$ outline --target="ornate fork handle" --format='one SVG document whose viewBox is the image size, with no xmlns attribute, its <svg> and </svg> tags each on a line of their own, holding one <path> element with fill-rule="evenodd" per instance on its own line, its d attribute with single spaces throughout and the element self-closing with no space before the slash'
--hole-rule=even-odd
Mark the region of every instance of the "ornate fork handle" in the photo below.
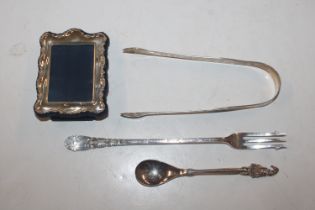
<svg viewBox="0 0 315 210">
<path fill-rule="evenodd" d="M 84 136 L 70 136 L 65 140 L 65 144 L 66 148 L 73 151 L 77 151 L 93 149 L 108 147 L 120 146 L 143 145 L 160 145 L 181 144 L 221 144 L 225 143 L 225 138 L 184 138 L 164 139 L 160 138 L 150 139 L 126 139 L 100 138 Z"/>
</svg>

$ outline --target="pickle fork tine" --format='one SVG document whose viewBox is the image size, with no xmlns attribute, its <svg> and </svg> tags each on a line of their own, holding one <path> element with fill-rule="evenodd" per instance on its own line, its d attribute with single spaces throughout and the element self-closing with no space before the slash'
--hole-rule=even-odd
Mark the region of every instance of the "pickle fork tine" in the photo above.
<svg viewBox="0 0 315 210">
<path fill-rule="evenodd" d="M 286 149 L 287 147 L 281 144 L 272 144 L 274 145 L 268 144 L 256 144 L 254 145 L 244 145 L 244 149 L 254 150 L 263 149 L 276 149 L 274 150 Z"/>
<path fill-rule="evenodd" d="M 243 135 L 245 137 L 283 137 L 287 135 L 285 133 L 281 133 L 276 131 L 273 132 L 264 132 L 266 133 L 258 132 L 243 132 L 239 133 L 239 135 Z"/>
<path fill-rule="evenodd" d="M 284 145 L 280 144 L 272 144 L 274 143 L 287 142 L 284 140 L 280 138 L 285 137 L 285 133 L 271 132 L 262 133 L 246 132 L 242 132 L 240 133 L 235 133 L 225 138 L 224 137 L 224 141 L 232 147 L 236 149 L 277 149 L 275 150 L 286 148 Z M 264 144 L 267 143 L 269 144 Z"/>
<path fill-rule="evenodd" d="M 242 140 L 246 143 L 279 143 L 286 142 L 285 140 L 274 138 L 258 138 L 254 139 L 244 139 Z"/>
</svg>

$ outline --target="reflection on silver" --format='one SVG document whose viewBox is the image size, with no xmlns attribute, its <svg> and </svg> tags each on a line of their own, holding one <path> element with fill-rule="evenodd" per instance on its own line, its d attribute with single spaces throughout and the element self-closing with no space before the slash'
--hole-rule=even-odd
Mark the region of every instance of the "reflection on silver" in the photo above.
<svg viewBox="0 0 315 210">
<path fill-rule="evenodd" d="M 75 151 L 81 151 L 90 149 L 92 144 L 91 143 L 91 138 L 90 138 L 86 136 L 71 136 L 67 138 L 66 137 L 65 143 L 65 147 L 70 150 Z"/>
<path fill-rule="evenodd" d="M 249 176 L 253 178 L 257 178 L 267 176 L 272 176 L 278 173 L 279 169 L 277 167 L 273 166 L 269 169 L 258 164 L 252 164 L 248 167 L 234 168 L 212 169 L 199 170 L 191 169 L 180 169 L 160 161 L 154 160 L 145 160 L 138 164 L 135 170 L 135 175 L 138 182 L 143 185 L 148 187 L 157 186 L 164 184 L 169 181 L 175 178 L 185 176 L 208 175 L 240 175 Z"/>
<path fill-rule="evenodd" d="M 281 138 L 287 136 L 283 133 L 281 133 L 274 131 L 276 132 L 258 133 L 247 132 L 235 133 L 230 135 L 226 137 L 204 138 L 183 138 L 161 139 L 123 139 L 103 138 L 99 138 L 84 136 L 74 135 L 76 136 L 69 136 L 65 141 L 65 147 L 72 151 L 80 151 L 98 148 L 117 146 L 140 145 L 160 145 L 183 144 L 226 144 L 236 149 L 274 149 L 278 150 L 280 149 L 287 148 L 280 142 L 286 142 Z"/>
<path fill-rule="evenodd" d="M 185 111 L 170 111 L 148 112 L 129 112 L 121 113 L 121 117 L 132 118 L 139 118 L 147 116 L 160 115 L 166 115 L 189 114 L 196 114 L 207 113 L 224 112 L 263 107 L 273 102 L 278 96 L 280 91 L 281 83 L 280 77 L 277 71 L 272 67 L 266 64 L 261 62 L 241 60 L 226 58 L 214 58 L 206 57 L 190 56 L 168 53 L 160 52 L 156 51 L 152 51 L 140 48 L 127 48 L 122 51 L 125 53 L 134 54 L 138 54 L 150 56 L 164 57 L 178 59 L 186 60 L 207 62 L 225 64 L 253 67 L 254 67 L 264 71 L 269 75 L 270 75 L 274 83 L 275 92 L 273 96 L 268 100 L 263 102 L 251 104 L 223 107 L 212 109 L 207 110 Z"/>
</svg>

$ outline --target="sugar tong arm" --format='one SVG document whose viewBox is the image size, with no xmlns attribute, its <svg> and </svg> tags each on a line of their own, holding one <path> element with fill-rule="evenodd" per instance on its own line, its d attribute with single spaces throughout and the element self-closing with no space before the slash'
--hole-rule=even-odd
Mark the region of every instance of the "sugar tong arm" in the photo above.
<svg viewBox="0 0 315 210">
<path fill-rule="evenodd" d="M 267 105 L 273 102 L 278 96 L 280 91 L 281 85 L 281 81 L 280 76 L 276 70 L 272 67 L 266 64 L 261 62 L 241 60 L 236 59 L 224 58 L 216 58 L 193 56 L 181 55 L 177 54 L 161 52 L 157 51 L 152 51 L 140 48 L 126 48 L 122 51 L 125 53 L 134 54 L 138 54 L 150 56 L 164 57 L 178 59 L 186 60 L 207 62 L 225 64 L 253 67 L 260 69 L 268 73 L 271 77 L 274 83 L 275 91 L 274 95 L 270 99 L 263 102 L 251 104 L 223 107 L 212 109 L 207 110 L 185 111 L 176 112 L 172 111 L 150 112 L 129 112 L 121 113 L 121 117 L 132 118 L 139 118 L 147 116 L 160 115 L 166 115 L 189 114 L 214 113 L 217 112 L 225 112 L 239 110 L 262 107 Z"/>
</svg>

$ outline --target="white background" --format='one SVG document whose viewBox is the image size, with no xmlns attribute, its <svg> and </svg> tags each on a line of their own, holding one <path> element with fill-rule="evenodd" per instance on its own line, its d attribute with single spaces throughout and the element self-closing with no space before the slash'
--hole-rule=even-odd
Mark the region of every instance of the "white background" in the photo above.
<svg viewBox="0 0 315 210">
<path fill-rule="evenodd" d="M 4 210 L 15 209 L 83 209 L 239 209 L 315 209 L 314 192 L 315 185 L 313 155 L 315 147 L 314 132 L 314 100 L 315 32 L 314 28 L 315 12 L 315 2 L 311 0 L 239 0 L 154 1 L 144 0 L 125 1 L 119 0 L 60 1 L 37 0 L 19 1 L 1 0 L 0 13 L 0 106 L 1 110 L 0 133 L 0 208 Z M 81 122 L 41 122 L 34 116 L 33 107 L 36 97 L 35 83 L 38 71 L 37 62 L 39 54 L 39 36 L 47 31 L 59 33 L 73 27 L 80 28 L 91 33 L 103 31 L 110 37 L 109 58 L 109 93 L 108 97 L 109 117 L 103 121 Z M 288 149 L 279 151 L 237 151 L 223 145 L 171 146 L 141 146 L 112 148 L 74 153 L 66 150 L 63 145 L 65 137 L 75 134 L 108 137 L 176 137 L 225 136 L 236 131 L 274 131 L 287 132 Z M 166 116 L 145 118 L 137 120 L 124 119 L 119 116 L 122 111 L 182 110 L 242 104 L 266 99 L 273 92 L 269 78 L 258 72 L 237 67 L 123 54 L 121 49 L 134 46 L 167 52 L 218 57 L 226 57 L 260 61 L 270 64 L 281 74 L 283 85 L 279 98 L 272 104 L 264 108 L 226 113 L 183 116 Z M 156 188 L 148 188 L 138 184 L 134 176 L 134 169 L 139 162 L 151 158 L 161 160 L 183 168 L 213 168 L 246 166 L 253 162 L 268 166 L 274 164 L 281 169 L 276 177 L 256 179 L 238 176 L 222 176 L 182 178 Z"/>
</svg>

